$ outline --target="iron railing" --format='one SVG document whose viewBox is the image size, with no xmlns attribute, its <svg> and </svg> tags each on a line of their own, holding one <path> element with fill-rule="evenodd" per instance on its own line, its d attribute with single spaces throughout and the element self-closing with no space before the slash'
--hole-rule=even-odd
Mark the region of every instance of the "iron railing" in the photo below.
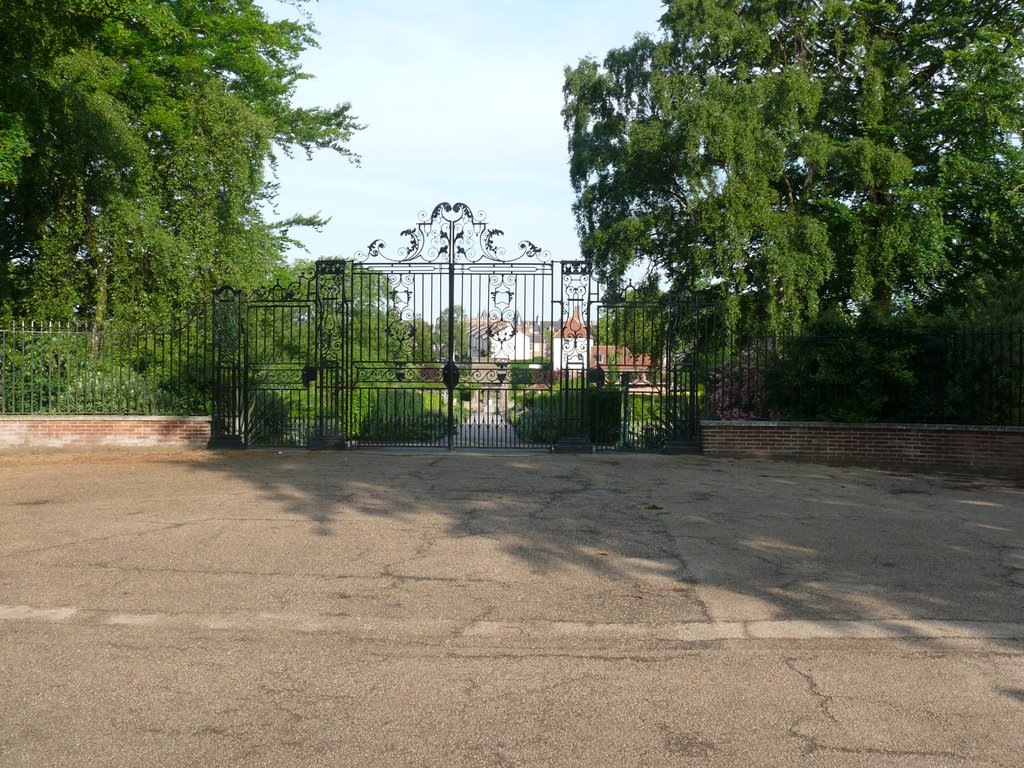
<svg viewBox="0 0 1024 768">
<path fill-rule="evenodd" d="M 687 392 L 696 392 L 700 419 L 729 419 L 970 424 L 1024 426 L 1024 323 L 964 327 L 935 332 L 844 333 L 828 335 L 795 335 L 729 331 L 712 313 L 695 318 L 694 343 L 685 357 L 692 373 L 677 377 Z M 187 321 L 165 328 L 147 329 L 109 322 L 102 330 L 88 324 L 21 322 L 0 328 L 0 415 L 208 415 L 213 413 L 217 374 L 211 312 L 202 304 Z M 623 361 L 609 359 L 610 365 L 601 364 L 609 392 L 623 371 Z M 636 386 L 615 407 L 642 408 L 644 391 Z M 616 317 L 600 315 L 594 330 L 602 338 L 613 330 Z M 611 349 L 621 345 L 612 335 L 602 342 Z"/>
<path fill-rule="evenodd" d="M 795 335 L 725 331 L 723 324 L 704 322 L 698 333 L 698 373 L 701 417 L 706 420 L 776 420 L 909 423 L 933 423 L 1024 426 L 1024 323 L 963 327 L 935 332 L 844 333 L 828 335 Z"/>
<path fill-rule="evenodd" d="M 208 415 L 211 410 L 211 351 L 208 310 L 201 304 L 193 316 L 184 322 L 162 328 L 141 328 L 111 322 L 101 329 L 89 323 L 19 322 L 0 328 L 0 415 Z"/>
</svg>

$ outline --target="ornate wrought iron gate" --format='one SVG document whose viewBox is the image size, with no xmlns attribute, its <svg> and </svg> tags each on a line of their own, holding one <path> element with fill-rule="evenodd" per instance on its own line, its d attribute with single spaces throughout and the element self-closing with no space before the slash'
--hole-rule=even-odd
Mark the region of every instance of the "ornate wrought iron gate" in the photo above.
<svg viewBox="0 0 1024 768">
<path fill-rule="evenodd" d="M 220 446 L 343 448 L 341 425 L 341 357 L 344 304 L 340 293 L 346 273 L 353 268 L 344 261 L 318 261 L 312 271 L 289 283 L 255 291 L 247 296 L 234 288 L 221 288 L 213 294 L 213 361 L 214 407 L 211 445 Z"/>
<path fill-rule="evenodd" d="M 553 262 L 548 254 L 524 239 L 511 254 L 497 243 L 502 233 L 462 203 L 441 203 L 400 235 L 408 241 L 391 256 L 379 239 L 352 260 L 323 260 L 295 283 L 245 295 L 223 288 L 214 296 L 216 412 L 214 416 L 215 444 L 315 447 L 426 446 L 454 448 L 659 449 L 695 446 L 696 394 L 691 367 L 694 358 L 691 305 L 630 290 L 606 296 L 583 262 Z"/>
</svg>

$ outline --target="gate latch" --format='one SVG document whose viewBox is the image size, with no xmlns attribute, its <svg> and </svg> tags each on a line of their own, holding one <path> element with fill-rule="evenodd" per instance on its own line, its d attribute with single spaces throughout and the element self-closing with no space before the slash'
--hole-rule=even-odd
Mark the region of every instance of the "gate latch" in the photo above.
<svg viewBox="0 0 1024 768">
<path fill-rule="evenodd" d="M 457 364 L 450 359 L 442 369 L 442 381 L 449 390 L 454 390 L 458 384 L 460 377 L 460 372 Z"/>
<path fill-rule="evenodd" d="M 303 368 L 302 375 L 302 384 L 307 387 L 316 380 L 318 370 L 316 365 L 308 364 Z"/>
</svg>

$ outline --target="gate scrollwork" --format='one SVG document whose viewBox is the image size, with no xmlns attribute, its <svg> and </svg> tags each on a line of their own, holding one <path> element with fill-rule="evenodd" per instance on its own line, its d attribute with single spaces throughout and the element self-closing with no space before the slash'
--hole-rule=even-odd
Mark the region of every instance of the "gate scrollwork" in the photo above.
<svg viewBox="0 0 1024 768">
<path fill-rule="evenodd" d="M 401 247 L 389 254 L 385 241 L 377 238 L 351 259 L 321 259 L 300 273 L 247 293 L 224 288 L 213 295 L 214 434 L 226 445 L 298 445 L 326 447 L 389 445 L 562 448 L 566 450 L 654 447 L 692 439 L 696 426 L 695 306 L 674 303 L 678 297 L 638 298 L 635 287 L 604 292 L 583 260 L 552 262 L 551 255 L 527 239 L 503 248 L 503 231 L 488 224 L 485 214 L 459 202 L 444 202 L 419 215 L 417 223 L 400 233 Z"/>
<path fill-rule="evenodd" d="M 430 213 L 421 212 L 417 224 L 402 231 L 399 236 L 409 241 L 397 250 L 394 256 L 387 255 L 385 240 L 374 239 L 364 251 L 356 252 L 355 259 L 361 263 L 380 262 L 421 265 L 444 264 L 545 264 L 551 261 L 551 254 L 527 240 L 519 242 L 517 253 L 510 253 L 497 242 L 504 232 L 487 224 L 484 211 L 474 212 L 466 203 L 438 203 Z"/>
</svg>

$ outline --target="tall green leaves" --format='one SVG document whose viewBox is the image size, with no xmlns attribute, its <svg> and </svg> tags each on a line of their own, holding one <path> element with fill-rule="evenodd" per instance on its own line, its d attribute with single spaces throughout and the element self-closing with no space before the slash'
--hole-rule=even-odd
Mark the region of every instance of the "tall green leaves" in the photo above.
<svg viewBox="0 0 1024 768">
<path fill-rule="evenodd" d="M 0 313 L 45 317 L 162 317 L 206 295 L 215 286 L 227 282 L 245 287 L 261 281 L 279 259 L 291 226 L 319 223 L 315 217 L 295 217 L 285 222 L 268 222 L 261 211 L 276 189 L 265 175 L 276 151 L 327 149 L 349 156 L 347 142 L 357 128 L 347 104 L 325 109 L 302 109 L 290 104 L 297 83 L 304 78 L 297 57 L 316 40 L 310 23 L 269 20 L 254 0 L 76 0 L 62 3 L 0 0 L 4 22 L 0 43 Z"/>
<path fill-rule="evenodd" d="M 575 210 L 585 256 L 612 277 L 639 260 L 651 260 L 677 285 L 718 289 L 737 315 L 767 320 L 777 328 L 794 328 L 829 305 L 851 310 L 873 302 L 885 306 L 953 302 L 983 273 L 1021 268 L 1024 242 L 1024 176 L 1020 140 L 1024 125 L 1021 33 L 1024 17 L 1019 3 L 856 0 L 675 0 L 666 3 L 660 40 L 638 37 L 631 46 L 609 52 L 602 65 L 589 59 L 566 71 L 564 120 L 570 137 L 570 174 L 577 196 Z"/>
</svg>

